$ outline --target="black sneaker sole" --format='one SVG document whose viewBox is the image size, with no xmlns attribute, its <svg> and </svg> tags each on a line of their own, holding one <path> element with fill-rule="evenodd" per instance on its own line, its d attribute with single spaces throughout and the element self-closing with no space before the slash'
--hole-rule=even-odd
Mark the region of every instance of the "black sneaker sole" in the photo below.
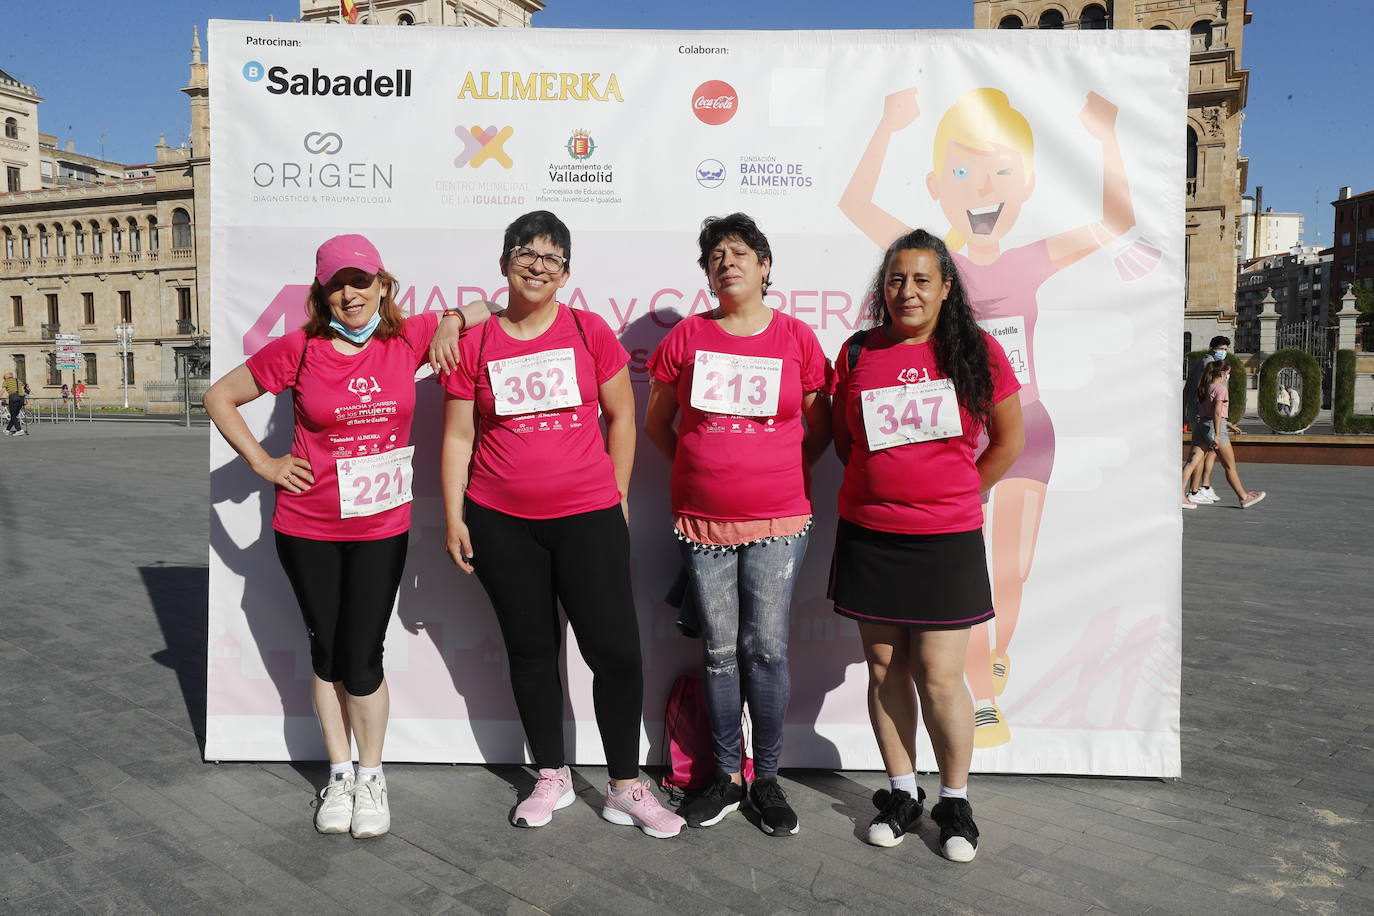
<svg viewBox="0 0 1374 916">
<path fill-rule="evenodd" d="M 689 826 L 698 828 L 714 826 L 724 819 L 728 814 L 738 810 L 741 803 L 737 802 L 725 806 L 718 814 L 711 818 L 694 823 L 688 821 Z"/>
</svg>

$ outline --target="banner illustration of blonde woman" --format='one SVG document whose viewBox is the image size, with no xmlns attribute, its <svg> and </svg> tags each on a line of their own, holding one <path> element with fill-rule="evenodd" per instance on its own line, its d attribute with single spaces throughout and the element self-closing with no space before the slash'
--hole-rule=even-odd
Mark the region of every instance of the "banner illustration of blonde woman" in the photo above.
<svg viewBox="0 0 1374 916">
<path fill-rule="evenodd" d="M 1102 219 L 1016 248 L 1001 248 L 1035 189 L 1034 139 L 1030 124 L 998 88 L 977 88 L 962 94 L 942 117 L 936 129 L 926 187 L 952 227 L 946 237 L 980 324 L 1001 343 L 1022 385 L 1020 393 L 1025 427 L 1025 450 L 986 498 L 995 617 L 995 643 L 983 623 L 973 629 L 968 648 L 965 671 L 975 704 L 975 747 L 994 747 L 1010 741 L 1010 729 L 995 699 L 1004 692 L 1011 672 L 1010 644 L 1018 622 L 1024 586 L 1031 570 L 1055 451 L 1054 425 L 1038 394 L 1034 347 L 1039 288 L 1049 277 L 1109 244 L 1121 279 L 1136 279 L 1150 272 L 1161 253 L 1142 241 L 1122 239 L 1136 223 L 1116 125 L 1117 107 L 1099 94 L 1090 91 L 1078 118 L 1102 148 Z M 880 121 L 840 201 L 840 209 L 871 241 L 884 248 L 910 228 L 872 200 L 892 135 L 912 124 L 920 114 L 915 88 L 887 95 Z"/>
</svg>

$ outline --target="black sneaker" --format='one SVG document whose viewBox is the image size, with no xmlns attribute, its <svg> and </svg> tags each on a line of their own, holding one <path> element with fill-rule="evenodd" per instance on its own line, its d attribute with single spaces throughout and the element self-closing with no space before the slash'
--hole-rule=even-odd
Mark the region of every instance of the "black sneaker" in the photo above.
<svg viewBox="0 0 1374 916">
<path fill-rule="evenodd" d="M 691 827 L 708 827 L 717 824 L 729 813 L 737 810 L 746 797 L 746 792 L 744 786 L 734 784 L 726 774 L 717 774 L 715 783 L 699 795 L 686 801 L 678 812 Z"/>
<path fill-rule="evenodd" d="M 868 827 L 866 839 L 869 844 L 885 847 L 892 847 L 901 843 L 906 833 L 911 832 L 922 814 L 925 791 L 918 787 L 918 796 L 914 800 L 906 790 L 879 789 L 873 796 L 873 804 L 879 811 Z"/>
<path fill-rule="evenodd" d="M 940 827 L 940 842 L 943 855 L 953 862 L 968 862 L 974 859 L 978 842 L 979 830 L 973 819 L 971 806 L 965 798 L 943 798 L 932 808 L 931 817 Z"/>
<path fill-rule="evenodd" d="M 785 793 L 775 777 L 756 778 L 750 786 L 748 797 L 751 805 L 759 813 L 760 825 L 764 832 L 772 836 L 788 836 L 796 834 L 799 830 L 798 817 L 787 801 Z"/>
</svg>

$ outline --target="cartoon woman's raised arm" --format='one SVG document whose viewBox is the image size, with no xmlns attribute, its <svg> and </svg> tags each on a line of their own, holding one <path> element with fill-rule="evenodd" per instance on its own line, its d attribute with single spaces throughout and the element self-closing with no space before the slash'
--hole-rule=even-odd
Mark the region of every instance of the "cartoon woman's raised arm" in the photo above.
<svg viewBox="0 0 1374 916">
<path fill-rule="evenodd" d="M 911 88 L 888 95 L 885 100 L 883 115 L 839 202 L 840 209 L 852 223 L 881 248 L 885 248 L 894 240 L 910 230 L 906 224 L 874 203 L 873 198 L 892 134 L 910 125 L 919 114 L 916 88 Z"/>
<path fill-rule="evenodd" d="M 1053 236 L 1048 241 L 1048 253 L 1057 270 L 1062 269 L 1108 244 L 1134 227 L 1136 221 L 1120 145 L 1116 133 L 1117 106 L 1095 92 L 1089 92 L 1080 119 L 1089 132 L 1101 143 L 1103 148 L 1102 219 L 1097 222 Z"/>
</svg>

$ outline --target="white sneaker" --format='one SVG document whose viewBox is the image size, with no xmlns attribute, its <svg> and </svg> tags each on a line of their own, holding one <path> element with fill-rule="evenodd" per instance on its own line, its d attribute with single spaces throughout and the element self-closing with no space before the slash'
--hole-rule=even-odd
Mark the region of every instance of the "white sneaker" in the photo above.
<svg viewBox="0 0 1374 916">
<path fill-rule="evenodd" d="M 353 776 L 340 773 L 335 775 L 319 794 L 319 801 L 315 818 L 315 826 L 318 832 L 325 834 L 334 834 L 347 833 L 351 828 L 353 816 L 355 781 Z"/>
<path fill-rule="evenodd" d="M 1195 492 L 1189 496 L 1194 502 L 1208 504 L 1215 503 L 1220 499 L 1212 488 L 1209 486 L 1200 488 Z"/>
<path fill-rule="evenodd" d="M 358 781 L 353 793 L 352 826 L 351 830 L 353 838 L 366 838 L 380 836 L 389 832 L 391 822 L 387 797 L 386 781 L 384 776 L 371 775 Z"/>
</svg>

